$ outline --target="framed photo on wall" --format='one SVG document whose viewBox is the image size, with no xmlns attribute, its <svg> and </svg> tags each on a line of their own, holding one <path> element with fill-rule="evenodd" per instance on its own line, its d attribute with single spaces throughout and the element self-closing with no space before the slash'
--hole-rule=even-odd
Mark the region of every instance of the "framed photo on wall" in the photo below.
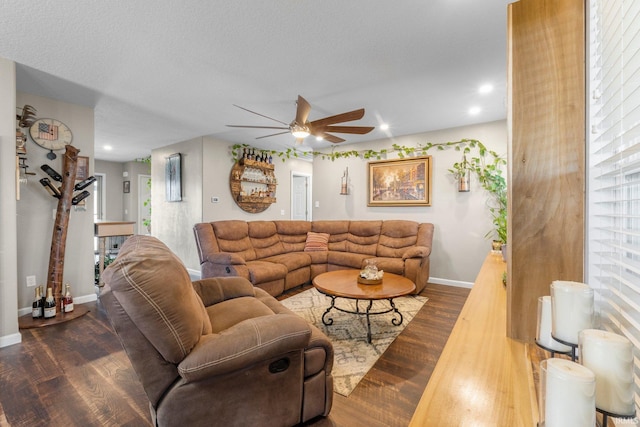
<svg viewBox="0 0 640 427">
<path fill-rule="evenodd" d="M 165 173 L 166 195 L 166 200 L 170 202 L 177 202 L 182 200 L 181 193 L 181 154 L 177 153 L 166 158 Z"/>
<path fill-rule="evenodd" d="M 368 197 L 368 206 L 431 206 L 431 186 L 432 160 L 431 156 L 425 156 L 412 158 L 369 162 Z"/>
</svg>

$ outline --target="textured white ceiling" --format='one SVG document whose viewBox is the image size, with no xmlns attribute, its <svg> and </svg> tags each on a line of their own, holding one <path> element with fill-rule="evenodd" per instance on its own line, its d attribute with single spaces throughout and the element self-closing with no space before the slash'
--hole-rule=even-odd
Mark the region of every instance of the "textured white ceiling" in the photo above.
<svg viewBox="0 0 640 427">
<path fill-rule="evenodd" d="M 125 161 L 150 155 L 150 149 L 208 134 L 222 140 L 278 149 L 295 145 L 291 134 L 254 140 L 271 132 L 257 129 L 231 129 L 225 124 L 270 125 L 278 124 L 236 108 L 236 104 L 288 123 L 294 118 L 298 93 L 312 104 L 310 120 L 365 107 L 365 118 L 348 124 L 377 126 L 384 121 L 391 126 L 387 132 L 376 129 L 365 136 L 338 135 L 346 138 L 345 144 L 502 119 L 506 118 L 506 6 L 511 0 L 311 0 L 231 1 L 209 0 L 164 1 L 144 0 L 89 1 L 65 0 L 3 0 L 0 15 L 0 56 L 17 62 L 18 90 L 95 108 L 95 157 L 102 160 Z M 478 95 L 478 85 L 489 82 L 496 86 L 490 95 Z M 318 148 L 330 145 L 307 138 L 304 146 Z M 470 117 L 467 112 L 473 104 L 482 107 L 482 113 Z M 110 153 L 102 149 L 107 143 L 115 148 Z"/>
</svg>

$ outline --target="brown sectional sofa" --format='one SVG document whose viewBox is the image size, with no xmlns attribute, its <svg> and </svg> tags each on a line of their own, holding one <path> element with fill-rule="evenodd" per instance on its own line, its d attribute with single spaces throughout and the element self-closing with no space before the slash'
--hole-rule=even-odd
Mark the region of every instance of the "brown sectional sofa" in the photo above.
<svg viewBox="0 0 640 427">
<path fill-rule="evenodd" d="M 414 282 L 418 294 L 426 285 L 429 278 L 429 256 L 431 252 L 434 224 L 402 220 L 384 220 L 266 221 L 225 220 L 195 224 L 194 230 L 201 266 L 202 278 L 232 276 L 244 277 L 254 285 L 276 296 L 292 288 L 306 283 L 323 272 L 345 269 L 362 269 L 366 259 L 375 258 L 378 268 L 388 272 L 403 275 Z M 325 250 L 310 250 L 307 240 L 309 233 L 320 233 L 328 238 Z"/>
</svg>

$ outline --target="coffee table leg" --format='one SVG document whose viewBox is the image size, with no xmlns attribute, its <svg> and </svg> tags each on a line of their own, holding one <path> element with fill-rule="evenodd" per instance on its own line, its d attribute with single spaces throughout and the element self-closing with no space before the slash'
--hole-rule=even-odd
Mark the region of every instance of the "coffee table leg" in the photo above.
<svg viewBox="0 0 640 427">
<path fill-rule="evenodd" d="M 395 316 L 392 318 L 392 324 L 396 326 L 402 325 L 403 321 L 403 316 L 400 312 L 395 305 L 392 297 L 389 301 L 391 307 L 394 313 L 396 313 L 399 317 L 399 319 L 396 319 Z"/>
<path fill-rule="evenodd" d="M 325 318 L 329 313 L 335 306 L 335 301 L 337 297 L 328 295 L 331 299 L 331 303 L 329 307 L 327 309 L 322 316 L 322 320 L 323 324 L 328 326 L 333 324 L 333 319 L 329 317 L 326 321 Z"/>
<path fill-rule="evenodd" d="M 370 345 L 372 338 L 371 334 L 370 315 L 370 311 L 373 305 L 373 300 L 369 300 L 369 304 L 368 304 L 366 312 L 367 330 L 367 341 Z"/>
</svg>

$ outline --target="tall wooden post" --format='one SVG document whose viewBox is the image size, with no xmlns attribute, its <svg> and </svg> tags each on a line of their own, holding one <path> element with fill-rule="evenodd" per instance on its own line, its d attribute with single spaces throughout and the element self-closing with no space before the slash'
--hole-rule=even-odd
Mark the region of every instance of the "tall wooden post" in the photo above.
<svg viewBox="0 0 640 427">
<path fill-rule="evenodd" d="M 47 287 L 51 287 L 57 303 L 58 303 L 62 294 L 62 287 L 66 241 L 70 211 L 72 203 L 77 167 L 77 158 L 79 150 L 71 145 L 67 145 L 63 159 L 63 172 L 62 185 L 60 189 L 61 194 L 58 203 L 53 231 L 48 272 Z"/>
</svg>

